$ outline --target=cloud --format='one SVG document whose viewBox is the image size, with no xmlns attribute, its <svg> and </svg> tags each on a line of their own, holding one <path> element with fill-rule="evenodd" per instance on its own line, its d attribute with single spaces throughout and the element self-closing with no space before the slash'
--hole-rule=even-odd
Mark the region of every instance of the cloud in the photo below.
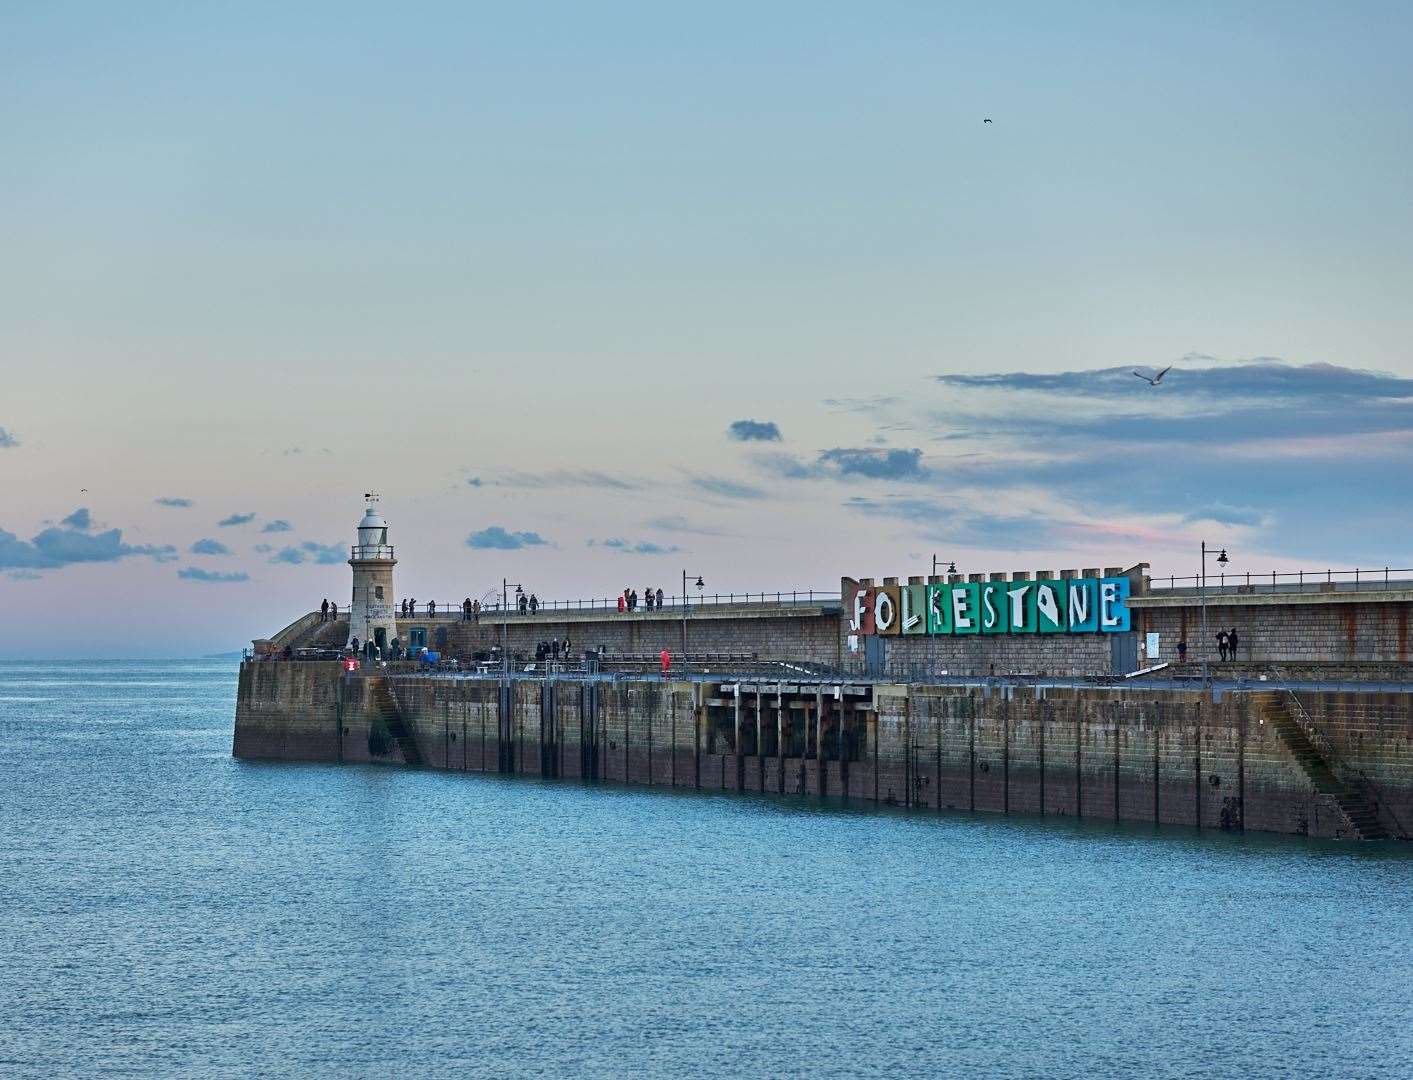
<svg viewBox="0 0 1413 1080">
<path fill-rule="evenodd" d="M 478 476 L 468 478 L 466 482 L 468 486 L 479 488 L 483 486 L 483 480 Z"/>
<path fill-rule="evenodd" d="M 922 452 L 918 449 L 836 448 L 820 453 L 818 464 L 841 478 L 855 477 L 886 480 L 919 480 L 928 478 L 930 474 L 921 464 Z"/>
<path fill-rule="evenodd" d="M 706 536 L 720 536 L 727 535 L 720 530 L 693 522 L 681 515 L 664 515 L 646 520 L 644 524 L 649 528 L 656 529 L 661 531 L 682 533 Z"/>
<path fill-rule="evenodd" d="M 273 564 L 282 564 L 299 565 L 309 560 L 308 554 L 298 548 L 291 546 L 286 546 L 273 555 L 268 561 Z"/>
<path fill-rule="evenodd" d="M 859 479 L 918 482 L 934 479 L 934 472 L 922 463 L 921 449 L 851 448 L 838 447 L 820 452 L 814 462 L 806 463 L 791 455 L 780 453 L 755 455 L 752 460 L 760 468 L 784 479 Z"/>
<path fill-rule="evenodd" d="M 191 554 L 219 556 L 232 554 L 230 549 L 224 544 L 216 540 L 203 538 L 192 544 L 189 550 Z"/>
<path fill-rule="evenodd" d="M 694 487 L 711 494 L 731 499 L 750 500 L 758 500 L 766 497 L 766 492 L 754 486 L 726 478 L 711 476 L 690 476 L 689 480 Z"/>
<path fill-rule="evenodd" d="M 778 426 L 773 422 L 762 422 L 751 419 L 734 420 L 729 426 L 728 431 L 729 437 L 737 441 L 781 441 L 782 437 Z"/>
<path fill-rule="evenodd" d="M 123 542 L 121 529 L 115 529 L 94 533 L 70 526 L 47 528 L 26 541 L 0 528 L 0 569 L 53 569 L 77 563 L 110 562 L 134 556 L 150 557 L 159 561 L 168 561 L 177 557 L 173 546 L 130 545 Z"/>
<path fill-rule="evenodd" d="M 194 567 L 179 569 L 177 576 L 183 579 L 206 583 L 236 583 L 250 581 L 248 573 L 238 571 L 230 572 L 216 572 Z"/>
<path fill-rule="evenodd" d="M 340 544 L 327 545 L 309 541 L 300 544 L 301 551 L 308 553 L 314 562 L 319 565 L 332 565 L 345 562 L 348 556 L 346 548 Z"/>
<path fill-rule="evenodd" d="M 154 500 L 155 504 L 166 507 L 177 508 L 189 508 L 195 504 L 192 499 L 180 497 L 160 497 Z"/>
<path fill-rule="evenodd" d="M 6 576 L 10 579 L 20 581 L 28 581 L 41 580 L 44 576 L 34 571 L 26 569 L 9 571 Z"/>
<path fill-rule="evenodd" d="M 280 533 L 293 531 L 293 527 L 289 522 L 282 519 L 275 519 L 265 524 L 261 532 L 266 534 L 275 533 Z"/>
<path fill-rule="evenodd" d="M 274 550 L 271 544 L 264 543 L 253 545 L 253 549 L 256 553 L 265 554 Z"/>
<path fill-rule="evenodd" d="M 5 427 L 0 427 L 0 449 L 16 448 L 20 445 L 19 441 Z"/>
<path fill-rule="evenodd" d="M 588 488 L 613 491 L 637 491 L 649 486 L 649 482 L 637 477 L 621 475 L 598 470 L 581 470 L 559 469 L 537 473 L 515 472 L 505 474 L 493 482 L 498 486 L 532 489 L 567 488 Z M 467 482 L 474 486 L 481 486 L 480 477 Z"/>
<path fill-rule="evenodd" d="M 1220 503 L 1215 503 L 1188 513 L 1182 519 L 1183 524 L 1188 524 L 1206 521 L 1232 526 L 1260 526 L 1263 522 L 1264 516 L 1259 510 L 1248 507 L 1231 506 Z"/>
<path fill-rule="evenodd" d="M 591 539 L 586 542 L 587 547 L 602 547 L 625 554 L 642 555 L 665 555 L 680 552 L 680 548 L 676 546 L 665 546 L 649 541 L 643 540 L 632 542 L 619 538 L 612 538 L 599 541 Z"/>
<path fill-rule="evenodd" d="M 497 525 L 469 534 L 465 544 L 472 549 L 493 550 L 516 550 L 528 547 L 546 545 L 547 541 L 535 532 L 511 532 Z"/>
<path fill-rule="evenodd" d="M 246 513 L 242 514 L 233 514 L 218 521 L 217 526 L 224 527 L 237 526 L 247 524 L 254 520 L 256 516 L 254 513 Z"/>
<path fill-rule="evenodd" d="M 61 520 L 60 524 L 74 530 L 87 531 L 92 527 L 92 520 L 88 508 L 80 508 Z"/>
</svg>

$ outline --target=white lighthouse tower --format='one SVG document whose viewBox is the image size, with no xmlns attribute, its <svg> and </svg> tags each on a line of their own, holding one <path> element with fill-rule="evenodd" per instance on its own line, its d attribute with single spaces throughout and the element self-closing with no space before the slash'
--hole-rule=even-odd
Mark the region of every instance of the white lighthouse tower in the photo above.
<svg viewBox="0 0 1413 1080">
<path fill-rule="evenodd" d="M 372 642 L 387 656 L 391 642 L 396 636 L 393 583 L 394 550 L 388 541 L 388 524 L 378 508 L 379 496 L 368 493 L 366 511 L 357 528 L 357 542 L 352 548 L 349 563 L 353 571 L 349 626 L 349 645 L 356 638 L 361 649 L 365 643 Z"/>
</svg>

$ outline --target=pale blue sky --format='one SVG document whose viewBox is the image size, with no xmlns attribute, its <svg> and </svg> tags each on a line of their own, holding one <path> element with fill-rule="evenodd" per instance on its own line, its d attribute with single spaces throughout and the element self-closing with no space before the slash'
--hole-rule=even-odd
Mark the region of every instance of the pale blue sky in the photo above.
<svg viewBox="0 0 1413 1080">
<path fill-rule="evenodd" d="M 235 647 L 325 595 L 346 598 L 348 570 L 330 552 L 348 541 L 364 489 L 383 491 L 407 592 L 453 600 L 511 575 L 554 597 L 671 583 L 685 566 L 727 589 L 833 585 L 841 574 L 906 574 L 936 551 L 979 570 L 1153 561 L 1155 570 L 1189 572 L 1199 539 L 1229 544 L 1242 567 L 1408 564 L 1406 482 L 1413 439 L 1410 176 L 1413 171 L 1413 17 L 1407 4 L 870 4 L 716 4 L 690 12 L 657 5 L 18 4 L 0 8 L 0 586 L 7 610 L 0 655 L 47 651 L 45 635 L 75 603 L 90 604 L 83 651 L 168 653 Z M 781 440 L 732 439 L 731 423 L 777 424 Z M 1156 392 L 1122 370 L 1178 364 Z"/>
</svg>

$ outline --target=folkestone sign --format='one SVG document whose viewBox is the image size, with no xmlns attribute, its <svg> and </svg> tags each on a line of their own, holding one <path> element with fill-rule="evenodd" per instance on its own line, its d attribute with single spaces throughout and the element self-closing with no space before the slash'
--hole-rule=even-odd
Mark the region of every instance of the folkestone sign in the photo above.
<svg viewBox="0 0 1413 1080">
<path fill-rule="evenodd" d="M 1105 577 L 868 586 L 846 581 L 843 591 L 844 607 L 849 616 L 851 635 L 938 635 L 1096 633 L 1128 632 L 1132 624 L 1127 602 L 1132 584 L 1128 577 Z"/>
</svg>

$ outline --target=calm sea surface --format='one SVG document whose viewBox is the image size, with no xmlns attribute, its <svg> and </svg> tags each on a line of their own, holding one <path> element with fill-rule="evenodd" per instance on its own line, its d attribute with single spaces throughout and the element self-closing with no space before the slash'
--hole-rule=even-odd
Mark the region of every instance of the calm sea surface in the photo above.
<svg viewBox="0 0 1413 1080">
<path fill-rule="evenodd" d="M 0 1074 L 403 1076 L 436 1075 L 732 1075 L 1261 1076 L 1402 1076 L 1413 1074 L 1413 852 L 1254 836 L 1237 837 L 1011 818 L 822 808 L 808 801 L 686 794 L 378 768 L 239 763 L 230 757 L 236 670 L 234 662 L 0 662 Z"/>
</svg>

